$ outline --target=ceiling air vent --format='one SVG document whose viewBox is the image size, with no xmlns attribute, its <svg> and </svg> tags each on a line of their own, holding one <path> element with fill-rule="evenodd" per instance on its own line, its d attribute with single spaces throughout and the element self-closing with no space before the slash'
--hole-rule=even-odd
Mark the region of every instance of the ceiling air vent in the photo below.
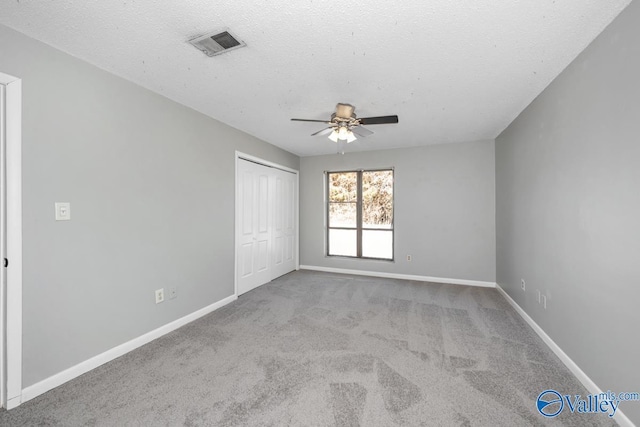
<svg viewBox="0 0 640 427">
<path fill-rule="evenodd" d="M 215 56 L 247 45 L 228 31 L 223 31 L 223 32 L 207 34 L 188 41 L 194 46 L 209 56 Z"/>
</svg>

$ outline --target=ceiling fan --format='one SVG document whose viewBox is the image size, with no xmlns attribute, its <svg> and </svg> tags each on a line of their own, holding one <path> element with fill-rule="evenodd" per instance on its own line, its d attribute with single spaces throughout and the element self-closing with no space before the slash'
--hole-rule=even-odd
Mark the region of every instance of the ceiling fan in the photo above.
<svg viewBox="0 0 640 427">
<path fill-rule="evenodd" d="M 393 124 L 398 122 L 398 115 L 361 118 L 357 118 L 354 105 L 342 103 L 338 103 L 335 112 L 328 121 L 323 120 L 301 119 L 292 118 L 291 121 L 318 122 L 328 124 L 328 127 L 312 134 L 310 136 L 330 134 L 328 138 L 335 142 L 341 140 L 345 140 L 349 143 L 357 139 L 355 135 L 365 137 L 374 133 L 361 125 Z"/>
</svg>

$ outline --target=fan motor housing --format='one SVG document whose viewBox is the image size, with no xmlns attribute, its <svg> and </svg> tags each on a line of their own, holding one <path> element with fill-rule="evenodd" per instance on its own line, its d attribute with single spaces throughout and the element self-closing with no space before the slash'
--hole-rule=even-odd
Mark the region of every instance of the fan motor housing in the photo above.
<svg viewBox="0 0 640 427">
<path fill-rule="evenodd" d="M 338 103 L 336 107 L 336 111 L 335 115 L 338 117 L 347 119 L 356 117 L 355 113 L 355 108 L 353 105 L 349 104 Z"/>
</svg>

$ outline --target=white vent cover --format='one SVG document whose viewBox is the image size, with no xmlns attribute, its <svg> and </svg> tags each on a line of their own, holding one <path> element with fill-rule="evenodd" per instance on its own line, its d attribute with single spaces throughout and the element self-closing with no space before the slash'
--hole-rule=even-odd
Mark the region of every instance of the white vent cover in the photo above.
<svg viewBox="0 0 640 427">
<path fill-rule="evenodd" d="M 207 55 L 211 57 L 217 55 L 245 46 L 246 44 L 233 35 L 227 30 L 220 32 L 207 34 L 188 41 L 194 46 L 202 51 Z"/>
</svg>

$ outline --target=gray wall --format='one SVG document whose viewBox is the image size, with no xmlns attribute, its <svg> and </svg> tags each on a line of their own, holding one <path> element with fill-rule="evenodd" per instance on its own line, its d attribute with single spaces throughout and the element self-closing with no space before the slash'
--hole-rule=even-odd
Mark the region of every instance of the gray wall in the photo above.
<svg viewBox="0 0 640 427">
<path fill-rule="evenodd" d="M 478 141 L 468 143 L 435 145 L 417 148 L 409 148 L 300 158 L 300 199 L 300 250 L 301 264 L 328 267 L 495 282 L 495 218 L 494 141 Z M 395 167 L 395 262 L 325 257 L 324 198 L 324 171 L 374 168 Z M 406 255 L 412 255 L 412 262 L 406 261 Z M 366 140 L 357 140 L 361 144 L 367 144 Z"/>
<path fill-rule="evenodd" d="M 300 160 L 295 156 L 0 25 L 0 71 L 23 79 L 24 331 L 23 386 L 29 386 L 104 351 L 233 294 L 234 234 L 234 151 L 238 150 L 298 169 Z M 71 201 L 71 222 L 54 222 L 55 201 Z M 178 286 L 178 298 L 155 305 L 154 289 Z"/>
<path fill-rule="evenodd" d="M 497 281 L 580 367 L 605 391 L 638 391 L 640 384 L 640 343 L 638 329 L 640 322 L 640 87 L 640 3 L 634 2 L 496 139 L 497 237 Z M 631 419 L 640 424 L 640 403 L 622 403 L 621 408 Z M 536 289 L 548 294 L 548 307 L 546 311 L 537 302 Z M 526 293 L 520 289 L 520 278 L 527 280 Z"/>
</svg>

